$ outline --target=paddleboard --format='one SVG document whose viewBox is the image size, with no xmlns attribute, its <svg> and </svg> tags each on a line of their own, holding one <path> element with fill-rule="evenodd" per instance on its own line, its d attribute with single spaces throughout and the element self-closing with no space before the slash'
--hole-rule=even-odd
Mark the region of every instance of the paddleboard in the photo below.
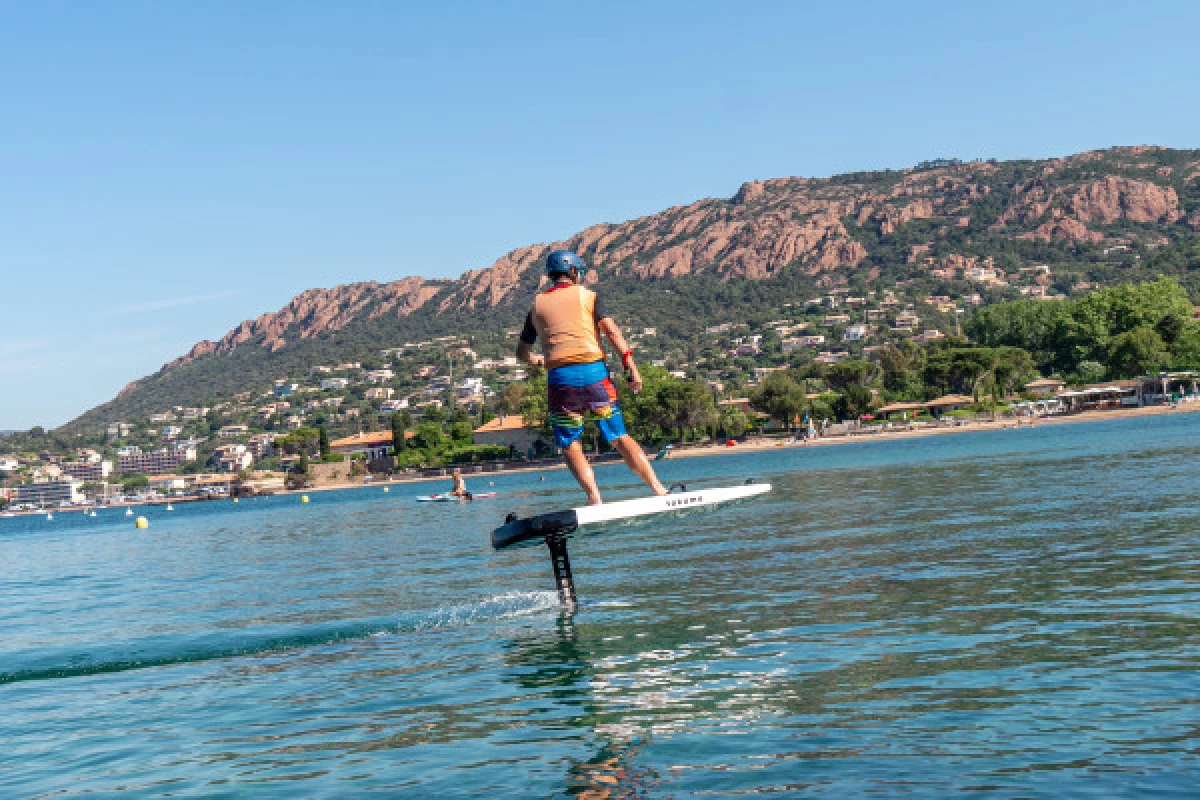
<svg viewBox="0 0 1200 800">
<path fill-rule="evenodd" d="M 496 550 L 541 543 L 548 534 L 572 535 L 577 532 L 585 533 L 589 529 L 597 529 L 607 523 L 612 523 L 656 515 L 711 508 L 727 503 L 766 494 L 771 491 L 771 485 L 766 483 L 748 483 L 743 485 L 695 490 L 581 507 L 522 518 L 512 519 L 492 532 L 492 545 Z"/>
<path fill-rule="evenodd" d="M 423 495 L 416 498 L 418 502 L 448 502 L 465 501 L 466 498 L 458 497 L 454 496 L 449 493 L 438 493 L 440 494 Z M 487 492 L 485 493 L 472 493 L 472 499 L 479 499 L 496 497 L 498 493 L 494 492 Z"/>
</svg>

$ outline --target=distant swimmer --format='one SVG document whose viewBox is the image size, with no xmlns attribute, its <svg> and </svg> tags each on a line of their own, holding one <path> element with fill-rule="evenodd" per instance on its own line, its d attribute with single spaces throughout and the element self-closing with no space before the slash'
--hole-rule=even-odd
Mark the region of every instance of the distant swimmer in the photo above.
<svg viewBox="0 0 1200 800">
<path fill-rule="evenodd" d="M 470 494 L 466 488 L 465 481 L 460 470 L 456 468 L 452 471 L 453 487 L 449 495 L 455 497 L 470 499 Z"/>
<path fill-rule="evenodd" d="M 527 364 L 547 367 L 548 410 L 557 445 L 565 449 L 567 465 L 593 506 L 602 503 L 592 469 L 585 457 L 580 440 L 586 415 L 592 417 L 605 440 L 619 452 L 628 467 L 658 495 L 667 494 L 639 444 L 626 432 L 615 387 L 609 375 L 601 342 L 601 333 L 620 357 L 632 392 L 639 393 L 643 384 L 632 354 L 621 332 L 594 292 L 580 285 L 587 268 L 574 251 L 560 250 L 548 254 L 545 270 L 553 285 L 537 294 L 520 336 L 516 357 Z M 540 338 L 543 354 L 532 354 L 532 347 Z"/>
</svg>

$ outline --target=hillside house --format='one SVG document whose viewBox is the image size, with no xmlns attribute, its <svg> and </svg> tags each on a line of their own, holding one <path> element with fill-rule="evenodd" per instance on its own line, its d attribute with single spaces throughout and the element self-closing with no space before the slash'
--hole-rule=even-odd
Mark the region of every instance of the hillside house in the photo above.
<svg viewBox="0 0 1200 800">
<path fill-rule="evenodd" d="M 1051 396 L 1063 391 L 1065 387 L 1065 383 L 1061 380 L 1049 378 L 1039 378 L 1035 380 L 1027 383 L 1023 387 L 1026 392 L 1041 396 Z"/>
<path fill-rule="evenodd" d="M 548 440 L 545 434 L 539 429 L 528 426 L 521 415 L 508 415 L 495 418 L 473 430 L 473 442 L 477 445 L 490 445 L 508 447 L 517 452 L 527 454 L 547 446 Z"/>
<path fill-rule="evenodd" d="M 364 379 L 370 383 L 385 383 L 394 379 L 395 375 L 394 371 L 388 368 L 373 370 L 366 370 L 363 375 Z"/>
<path fill-rule="evenodd" d="M 386 457 L 392 448 L 393 438 L 391 431 L 376 431 L 372 432 L 361 433 L 330 441 L 330 449 L 332 453 L 348 456 L 363 455 L 369 460 L 374 460 Z M 406 431 L 406 439 L 411 439 L 414 434 L 410 431 Z"/>
</svg>

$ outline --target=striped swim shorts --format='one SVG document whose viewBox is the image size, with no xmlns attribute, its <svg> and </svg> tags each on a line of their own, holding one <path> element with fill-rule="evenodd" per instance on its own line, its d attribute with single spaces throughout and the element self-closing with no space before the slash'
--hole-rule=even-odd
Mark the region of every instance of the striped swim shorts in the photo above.
<svg viewBox="0 0 1200 800">
<path fill-rule="evenodd" d="M 602 360 L 586 364 L 567 365 L 549 370 L 547 376 L 549 413 L 557 445 L 564 449 L 581 436 L 586 418 L 592 417 L 607 443 L 626 434 L 616 390 L 609 376 L 606 364 Z"/>
</svg>

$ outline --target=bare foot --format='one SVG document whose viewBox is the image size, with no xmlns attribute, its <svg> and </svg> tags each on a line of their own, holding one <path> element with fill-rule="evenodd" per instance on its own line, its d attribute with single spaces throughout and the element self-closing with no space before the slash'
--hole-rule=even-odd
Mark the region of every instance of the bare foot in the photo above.
<svg viewBox="0 0 1200 800">
<path fill-rule="evenodd" d="M 653 489 L 655 496 L 663 496 L 669 494 L 669 491 L 660 483 Z"/>
<path fill-rule="evenodd" d="M 602 504 L 602 498 L 597 494 L 595 495 L 589 495 L 587 502 L 587 505 L 598 505 Z"/>
</svg>

